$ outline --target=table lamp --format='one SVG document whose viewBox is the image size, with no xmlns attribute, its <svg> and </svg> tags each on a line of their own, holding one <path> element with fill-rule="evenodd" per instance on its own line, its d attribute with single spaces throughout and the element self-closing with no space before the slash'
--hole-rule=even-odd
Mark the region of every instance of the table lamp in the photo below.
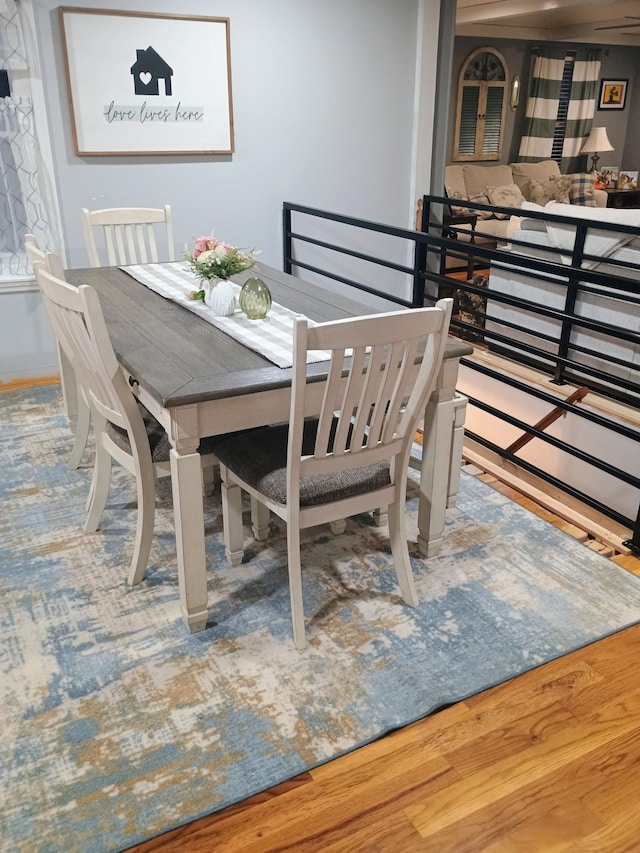
<svg viewBox="0 0 640 853">
<path fill-rule="evenodd" d="M 615 150 L 608 139 L 606 127 L 592 127 L 591 132 L 580 149 L 580 153 L 588 154 L 592 154 L 592 167 L 591 171 L 596 172 L 598 162 L 600 158 L 598 152 Z"/>
</svg>

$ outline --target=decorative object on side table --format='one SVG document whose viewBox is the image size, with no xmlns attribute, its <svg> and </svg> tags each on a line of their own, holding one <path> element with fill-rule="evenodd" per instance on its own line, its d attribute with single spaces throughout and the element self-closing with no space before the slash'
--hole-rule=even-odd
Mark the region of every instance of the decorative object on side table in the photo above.
<svg viewBox="0 0 640 853">
<path fill-rule="evenodd" d="M 245 283 L 240 291 L 239 300 L 240 307 L 249 319 L 262 319 L 266 316 L 270 309 L 272 304 L 272 299 L 270 291 L 266 284 L 262 279 L 255 277 L 250 277 Z"/>
<path fill-rule="evenodd" d="M 617 188 L 623 190 L 636 190 L 638 187 L 638 170 L 629 170 L 625 169 L 620 171 L 618 179 Z"/>
<path fill-rule="evenodd" d="M 192 292 L 191 297 L 202 301 L 220 316 L 230 316 L 236 308 L 235 289 L 227 282 L 231 276 L 252 269 L 255 264 L 255 250 L 245 251 L 210 236 L 201 236 L 196 239 L 192 251 L 185 250 L 184 256 L 201 285 L 199 290 Z"/>
<path fill-rule="evenodd" d="M 580 154 L 591 154 L 591 171 L 597 174 L 598 170 L 599 152 L 610 151 L 615 150 L 608 138 L 607 132 L 605 127 L 592 127 L 589 135 L 583 144 L 580 150 Z"/>
<path fill-rule="evenodd" d="M 619 166 L 601 166 L 598 172 L 598 177 L 596 180 L 596 189 L 617 189 L 619 173 Z"/>
</svg>

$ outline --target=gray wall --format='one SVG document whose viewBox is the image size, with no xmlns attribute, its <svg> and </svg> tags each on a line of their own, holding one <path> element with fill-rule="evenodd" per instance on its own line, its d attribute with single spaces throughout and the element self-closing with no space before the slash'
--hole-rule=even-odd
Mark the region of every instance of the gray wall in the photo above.
<svg viewBox="0 0 640 853">
<path fill-rule="evenodd" d="M 172 205 L 177 252 L 196 236 L 213 231 L 228 242 L 261 250 L 261 261 L 281 268 L 281 204 L 285 200 L 408 228 L 413 222 L 416 196 L 430 190 L 427 170 L 430 165 L 434 66 L 437 59 L 439 0 L 210 0 L 118 0 L 118 10 L 230 17 L 235 153 L 230 156 L 77 156 L 74 152 L 56 0 L 34 1 L 37 36 L 48 115 L 47 132 L 51 143 L 67 265 L 77 267 L 87 265 L 80 220 L 80 208 Z M 54 342 L 34 294 L 0 292 L 0 381 L 56 372 Z M 65 5 L 93 8 L 109 7 L 101 0 L 83 0 Z"/>
<path fill-rule="evenodd" d="M 280 212 L 283 199 L 398 224 L 406 222 L 411 169 L 416 30 L 418 0 L 303 0 L 227 0 L 223 2 L 188 0 L 178 5 L 168 0 L 121 0 L 118 9 L 230 17 L 235 144 L 233 156 L 191 156 L 77 157 L 73 151 L 56 0 L 41 0 L 38 11 L 39 40 L 42 53 L 56 173 L 68 262 L 75 267 L 86 263 L 79 216 L 80 207 L 173 205 L 175 237 L 180 249 L 195 236 L 212 230 L 230 243 L 260 248 L 264 262 L 277 265 L 281 262 Z M 80 7 L 105 7 L 103 0 L 81 0 Z"/>
</svg>

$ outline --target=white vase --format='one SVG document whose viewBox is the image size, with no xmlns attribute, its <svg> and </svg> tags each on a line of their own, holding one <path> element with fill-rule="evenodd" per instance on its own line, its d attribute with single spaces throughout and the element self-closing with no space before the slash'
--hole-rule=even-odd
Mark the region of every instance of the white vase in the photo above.
<svg viewBox="0 0 640 853">
<path fill-rule="evenodd" d="M 236 309 L 237 303 L 235 289 L 232 284 L 225 280 L 217 280 L 205 283 L 205 304 L 218 316 L 231 316 Z"/>
</svg>

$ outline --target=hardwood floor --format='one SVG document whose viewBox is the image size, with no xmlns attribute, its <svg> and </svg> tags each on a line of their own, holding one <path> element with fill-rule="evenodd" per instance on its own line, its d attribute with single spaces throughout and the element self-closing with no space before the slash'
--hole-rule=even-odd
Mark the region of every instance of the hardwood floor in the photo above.
<svg viewBox="0 0 640 853">
<path fill-rule="evenodd" d="M 130 849 L 136 853 L 183 851 L 191 853 L 272 853 L 276 851 L 338 853 L 531 853 L 637 853 L 640 849 L 640 679 L 636 670 L 640 655 L 640 625 L 636 625 L 473 697 L 240 804 Z M 482 478 L 592 547 L 599 548 L 583 532 L 484 474 Z M 640 577 L 640 558 L 617 555 L 612 560 Z"/>
</svg>

